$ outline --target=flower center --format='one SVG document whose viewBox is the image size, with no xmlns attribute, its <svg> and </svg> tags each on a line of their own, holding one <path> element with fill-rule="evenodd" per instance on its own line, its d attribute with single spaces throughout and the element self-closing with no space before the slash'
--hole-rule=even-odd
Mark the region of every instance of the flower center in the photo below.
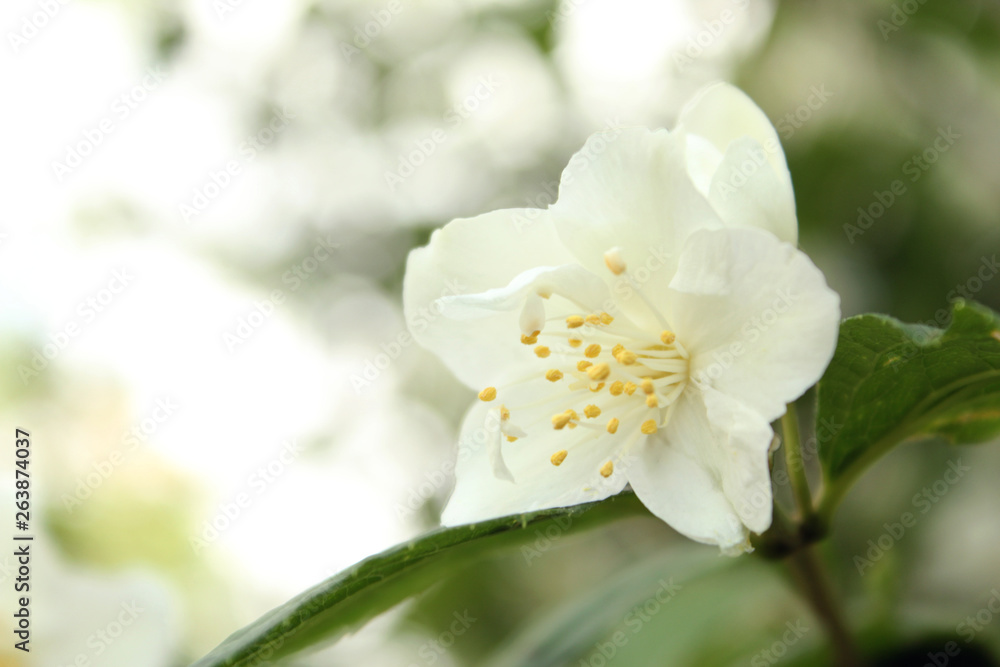
<svg viewBox="0 0 1000 667">
<path fill-rule="evenodd" d="M 542 374 L 547 381 L 564 385 L 567 391 L 543 402 L 558 401 L 561 411 L 551 414 L 551 427 L 558 431 L 570 431 L 582 427 L 579 437 L 567 435 L 566 447 L 553 453 L 550 459 L 553 466 L 560 466 L 575 447 L 606 433 L 620 433 L 627 439 L 614 461 L 609 460 L 598 470 L 603 477 L 608 477 L 639 437 L 653 435 L 668 423 L 677 400 L 685 389 L 689 376 L 689 355 L 672 331 L 665 329 L 655 332 L 643 331 L 623 318 L 617 319 L 607 312 L 599 311 L 545 319 L 540 329 L 521 336 L 520 341 L 540 359 L 554 359 L 551 367 Z M 617 275 L 624 275 L 660 322 L 667 322 L 626 273 L 624 263 L 614 250 L 604 255 L 609 269 Z M 524 406 L 501 406 L 501 432 L 512 442 L 517 439 L 508 432 L 511 411 L 537 407 L 538 403 Z M 497 397 L 495 388 L 489 387 L 480 393 L 480 400 L 489 401 Z M 522 435 L 521 428 L 509 427 Z"/>
</svg>

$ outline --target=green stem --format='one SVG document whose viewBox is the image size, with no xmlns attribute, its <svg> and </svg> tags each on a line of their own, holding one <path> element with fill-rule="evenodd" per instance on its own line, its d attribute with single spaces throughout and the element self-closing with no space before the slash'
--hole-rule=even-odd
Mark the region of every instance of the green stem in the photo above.
<svg viewBox="0 0 1000 667">
<path fill-rule="evenodd" d="M 833 647 L 835 663 L 839 667 L 859 667 L 864 664 L 851 636 L 840 606 L 836 598 L 824 565 L 817 555 L 815 547 L 806 547 L 796 551 L 788 558 L 787 563 L 800 589 L 825 628 Z"/>
<path fill-rule="evenodd" d="M 810 520 L 814 512 L 812 500 L 802 455 L 799 422 L 795 404 L 787 404 L 785 415 L 781 419 L 784 438 L 783 446 L 786 460 L 786 466 L 796 504 L 799 510 L 801 518 L 804 523 Z"/>
</svg>

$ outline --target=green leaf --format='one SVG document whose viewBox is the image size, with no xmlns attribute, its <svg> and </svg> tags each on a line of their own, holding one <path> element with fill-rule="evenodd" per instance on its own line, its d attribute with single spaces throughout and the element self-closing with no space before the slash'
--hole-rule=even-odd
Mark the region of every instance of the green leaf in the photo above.
<svg viewBox="0 0 1000 667">
<path fill-rule="evenodd" d="M 600 502 L 500 518 L 477 524 L 440 529 L 371 557 L 306 591 L 232 635 L 191 667 L 234 667 L 276 660 L 321 642 L 325 644 L 359 628 L 371 619 L 409 597 L 426 589 L 463 564 L 487 552 L 533 539 L 534 531 L 526 534 L 525 527 L 546 528 L 553 524 L 563 534 L 581 531 L 618 518 L 649 514 L 632 493 L 625 493 Z"/>
<path fill-rule="evenodd" d="M 1000 434 L 1000 315 L 974 302 L 957 301 L 953 307 L 951 325 L 945 330 L 918 325 L 908 325 L 886 316 L 869 314 L 847 319 L 842 323 L 836 353 L 818 387 L 817 433 L 821 447 L 820 456 L 829 487 L 822 508 L 830 512 L 848 485 L 876 459 L 901 441 L 918 436 L 940 435 L 959 445 L 983 442 Z"/>
</svg>

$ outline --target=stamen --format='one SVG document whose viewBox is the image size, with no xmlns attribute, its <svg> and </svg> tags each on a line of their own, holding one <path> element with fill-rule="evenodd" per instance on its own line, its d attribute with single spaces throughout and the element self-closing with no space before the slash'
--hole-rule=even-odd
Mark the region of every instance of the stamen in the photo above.
<svg viewBox="0 0 1000 667">
<path fill-rule="evenodd" d="M 611 418 L 607 425 L 607 432 L 613 435 L 617 431 L 619 424 L 619 419 L 615 418 Z"/>
<path fill-rule="evenodd" d="M 556 369 L 551 369 L 546 372 L 545 377 L 549 382 L 555 382 L 563 378 L 563 373 Z"/>
<path fill-rule="evenodd" d="M 520 340 L 522 344 L 528 345 L 532 345 L 537 343 L 537 338 L 541 331 L 536 331 L 530 335 L 521 335 Z"/>
<path fill-rule="evenodd" d="M 589 418 L 595 418 L 601 415 L 601 409 L 595 405 L 591 404 L 586 406 L 584 410 L 584 414 Z"/>
<path fill-rule="evenodd" d="M 600 315 L 596 314 L 590 314 L 586 316 L 585 321 L 588 325 L 597 326 L 601 324 Z"/>
<path fill-rule="evenodd" d="M 534 349 L 534 353 L 540 358 L 547 358 L 550 354 L 550 349 L 546 346 L 539 346 Z"/>
<path fill-rule="evenodd" d="M 592 366 L 592 362 L 585 360 L 581 360 L 577 365 L 577 370 L 581 371 L 585 371 Z"/>
<path fill-rule="evenodd" d="M 621 381 L 614 381 L 609 388 L 609 392 L 614 396 L 619 396 L 624 392 L 625 384 Z"/>
<path fill-rule="evenodd" d="M 600 391 L 605 385 L 606 384 L 602 382 L 595 385 L 588 386 L 590 391 L 595 393 Z"/>
<path fill-rule="evenodd" d="M 599 317 L 601 324 L 606 325 L 610 325 L 614 321 L 614 317 L 610 315 L 610 314 L 606 312 L 601 312 Z"/>
<path fill-rule="evenodd" d="M 506 406 L 502 405 L 500 407 L 500 413 L 501 421 L 506 421 L 510 419 L 510 411 Z"/>
<path fill-rule="evenodd" d="M 623 348 L 618 354 L 614 355 L 617 361 L 623 365 L 634 365 L 639 357 L 633 352 Z"/>
<path fill-rule="evenodd" d="M 657 398 L 655 394 L 650 394 L 646 396 L 646 405 L 650 408 L 654 408 L 658 407 L 659 403 Z"/>
<path fill-rule="evenodd" d="M 559 466 L 566 458 L 568 454 L 568 450 L 560 450 L 552 455 L 550 458 L 550 462 L 555 466 Z"/>
<path fill-rule="evenodd" d="M 586 357 L 590 358 L 594 358 L 598 356 L 602 349 L 600 345 L 595 343 L 590 345 L 586 348 L 584 353 Z"/>
<path fill-rule="evenodd" d="M 612 461 L 608 461 L 600 468 L 600 473 L 603 477 L 608 478 L 613 474 L 614 469 L 614 465 Z"/>
<path fill-rule="evenodd" d="M 664 344 L 669 345 L 675 342 L 676 338 L 675 334 L 668 330 L 663 330 L 660 335 L 660 339 Z"/>
<path fill-rule="evenodd" d="M 654 387 L 653 383 L 651 379 L 647 377 L 642 379 L 639 385 L 644 393 L 651 396 L 654 392 Z"/>
<path fill-rule="evenodd" d="M 571 329 L 577 328 L 581 327 L 584 323 L 584 317 L 577 315 L 573 315 L 566 318 L 567 327 Z"/>
<path fill-rule="evenodd" d="M 495 399 L 497 395 L 497 391 L 495 387 L 488 387 L 479 392 L 479 399 L 485 402 L 489 402 Z"/>
<path fill-rule="evenodd" d="M 508 442 L 515 442 L 518 438 L 519 437 L 513 436 L 507 436 L 506 438 Z"/>
<path fill-rule="evenodd" d="M 631 382 L 626 382 L 624 388 L 625 393 L 629 396 L 633 395 L 638 387 L 637 385 Z"/>
<path fill-rule="evenodd" d="M 571 416 L 567 412 L 563 412 L 553 416 L 551 420 L 554 428 L 557 430 L 560 430 L 566 426 L 570 422 Z"/>
<path fill-rule="evenodd" d="M 599 381 L 604 380 L 610 375 L 610 368 L 608 364 L 602 362 L 590 367 L 586 369 L 588 375 L 592 380 Z"/>
<path fill-rule="evenodd" d="M 650 435 L 656 433 L 657 429 L 657 424 L 655 420 L 650 419 L 643 422 L 640 429 L 643 434 Z"/>
<path fill-rule="evenodd" d="M 583 341 L 581 339 L 569 338 L 568 343 L 571 347 L 576 348 L 580 346 L 581 346 Z"/>
<path fill-rule="evenodd" d="M 619 275 L 626 270 L 626 264 L 622 258 L 620 248 L 616 246 L 605 252 L 603 256 L 607 268 L 615 275 Z"/>
</svg>

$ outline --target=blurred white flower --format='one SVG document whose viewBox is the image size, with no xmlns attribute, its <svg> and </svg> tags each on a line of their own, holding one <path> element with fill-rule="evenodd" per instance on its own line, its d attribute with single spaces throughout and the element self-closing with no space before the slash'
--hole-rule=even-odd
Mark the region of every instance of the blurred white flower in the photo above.
<svg viewBox="0 0 1000 667">
<path fill-rule="evenodd" d="M 620 492 L 628 483 L 651 511 L 686 536 L 733 553 L 748 547 L 749 531 L 762 532 L 770 525 L 772 505 L 767 453 L 773 436 L 769 423 L 819 378 L 835 350 L 840 302 L 811 261 L 794 247 L 797 231 L 791 180 L 775 131 L 761 110 L 741 92 L 723 83 L 706 89 L 683 110 L 676 130 L 613 129 L 592 136 L 563 172 L 558 201 L 546 210 L 510 209 L 454 221 L 434 234 L 428 247 L 411 252 L 403 290 L 407 319 L 419 311 L 433 315 L 413 336 L 441 357 L 460 380 L 483 391 L 463 424 L 455 489 L 442 520 L 451 525 L 514 513 L 597 500 Z"/>
</svg>

